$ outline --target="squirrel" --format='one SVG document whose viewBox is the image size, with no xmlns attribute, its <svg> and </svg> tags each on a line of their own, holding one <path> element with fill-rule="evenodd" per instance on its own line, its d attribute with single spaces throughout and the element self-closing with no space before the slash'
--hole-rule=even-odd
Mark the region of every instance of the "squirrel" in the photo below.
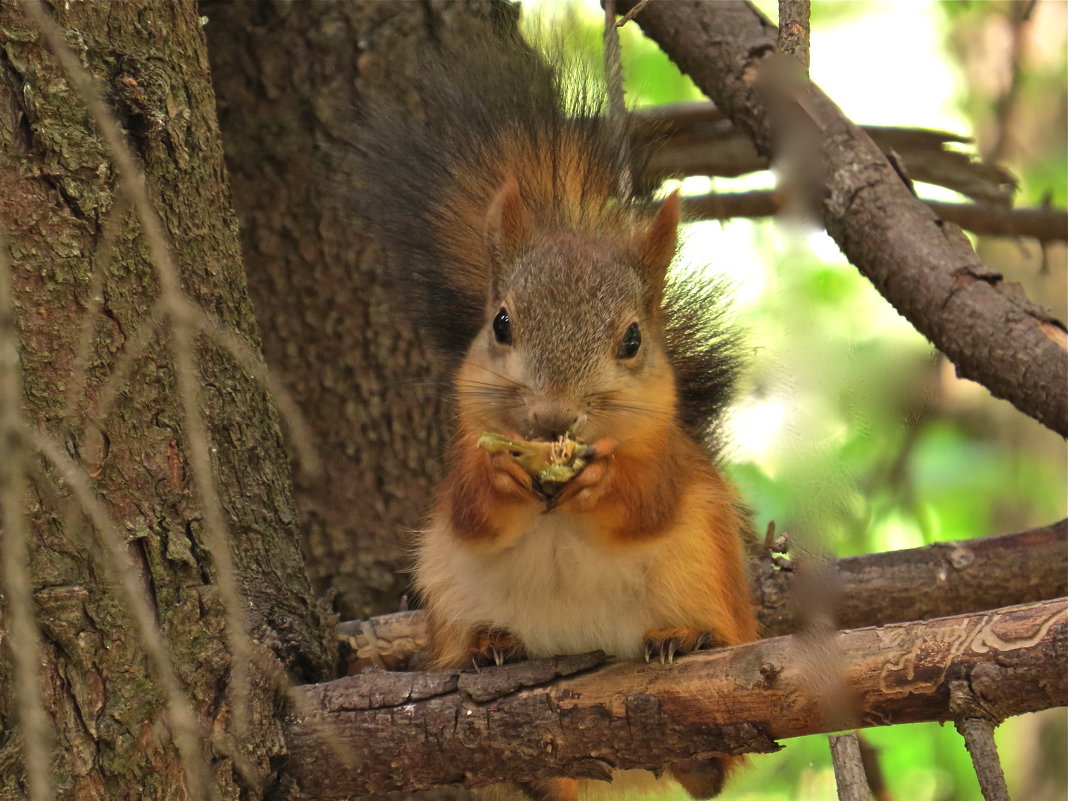
<svg viewBox="0 0 1068 801">
<path fill-rule="evenodd" d="M 390 257 L 397 285 L 443 353 L 453 359 L 457 425 L 444 478 L 417 548 L 414 582 L 428 617 L 434 667 L 451 668 L 601 650 L 618 658 L 666 661 L 705 647 L 742 643 L 758 637 L 742 550 L 750 524 L 738 494 L 716 465 L 715 424 L 729 398 L 740 364 L 736 336 L 723 320 L 722 293 L 712 278 L 670 279 L 681 214 L 677 191 L 652 211 L 618 192 L 622 133 L 601 116 L 592 91 L 576 98 L 558 65 L 549 65 L 517 39 L 503 46 L 478 47 L 430 60 L 414 78 L 423 108 L 419 119 L 384 102 L 365 102 L 357 143 L 361 215 Z M 506 451 L 492 452 L 477 446 L 484 432 L 530 442 L 568 437 L 583 443 L 585 466 L 552 495 Z M 695 799 L 716 796 L 734 758 L 724 757 L 668 765 L 668 771 Z M 588 782 L 557 778 L 524 788 L 531 798 L 574 801 Z"/>
</svg>

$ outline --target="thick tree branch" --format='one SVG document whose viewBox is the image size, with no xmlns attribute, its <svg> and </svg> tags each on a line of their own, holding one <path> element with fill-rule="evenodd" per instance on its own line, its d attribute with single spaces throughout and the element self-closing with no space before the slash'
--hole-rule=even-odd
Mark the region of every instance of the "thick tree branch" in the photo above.
<svg viewBox="0 0 1068 801">
<path fill-rule="evenodd" d="M 1068 594 L 1068 519 L 1049 526 L 1018 533 L 847 558 L 836 560 L 837 626 L 849 628 L 945 616 L 1053 598 Z M 350 671 L 369 665 L 396 669 L 407 666 L 410 655 L 426 647 L 425 617 L 421 611 L 409 611 L 340 624 L 338 634 L 350 650 Z M 762 630 L 766 636 L 792 633 L 799 628 L 793 593 L 796 572 L 775 569 L 765 560 L 755 570 L 754 587 Z"/>
<path fill-rule="evenodd" d="M 1068 241 L 1068 212 L 1056 209 L 1033 208 L 1017 209 L 994 205 L 924 201 L 940 218 L 980 235 L 1031 237 L 1043 242 L 1052 241 Z M 755 218 L 771 216 L 782 210 L 786 202 L 782 193 L 777 191 L 755 191 L 742 193 L 717 193 L 683 198 L 683 212 L 687 219 L 706 219 Z"/>
<path fill-rule="evenodd" d="M 732 177 L 770 168 L 768 155 L 758 153 L 751 139 L 732 124 L 713 103 L 702 102 L 671 105 L 632 111 L 635 147 L 647 149 L 643 180 L 655 183 L 667 177 L 696 174 Z M 977 161 L 972 155 L 947 147 L 969 142 L 968 137 L 937 130 L 875 126 L 861 126 L 883 153 L 895 153 L 914 180 L 946 187 L 987 205 L 1009 208 L 1016 188 L 1016 179 L 999 165 Z"/>
<path fill-rule="evenodd" d="M 314 720 L 292 719 L 287 732 L 286 798 L 325 801 L 393 790 L 411 790 L 440 784 L 530 780 L 553 775 L 604 777 L 608 768 L 653 768 L 686 758 L 777 750 L 777 740 L 829 730 L 818 693 L 820 666 L 803 634 L 762 641 L 683 658 L 673 666 L 630 662 L 599 665 L 599 655 L 540 660 L 473 673 L 371 673 L 296 689 L 322 714 Z M 994 719 L 1068 704 L 1068 598 L 974 614 L 841 632 L 833 636 L 847 697 L 835 699 L 858 727 L 949 719 L 950 682 L 967 682 Z M 324 723 L 363 757 L 355 771 L 333 763 L 323 733 Z"/>
<path fill-rule="evenodd" d="M 770 80 L 763 67 L 775 51 L 776 29 L 747 3 L 683 1 L 649 4 L 635 20 L 753 141 L 759 153 L 773 152 L 772 105 L 792 122 L 805 123 L 812 131 L 803 137 L 819 146 L 811 161 L 818 166 L 822 185 L 818 200 L 825 227 L 850 260 L 892 304 L 954 362 L 961 376 L 979 381 L 992 392 L 1064 436 L 1068 436 L 1068 336 L 1063 325 L 1002 280 L 1001 276 L 984 265 L 955 227 L 946 225 L 912 193 L 869 137 L 855 125 L 812 83 L 805 92 L 781 91 L 793 83 Z M 629 8 L 632 0 L 620 0 L 621 12 Z"/>
</svg>

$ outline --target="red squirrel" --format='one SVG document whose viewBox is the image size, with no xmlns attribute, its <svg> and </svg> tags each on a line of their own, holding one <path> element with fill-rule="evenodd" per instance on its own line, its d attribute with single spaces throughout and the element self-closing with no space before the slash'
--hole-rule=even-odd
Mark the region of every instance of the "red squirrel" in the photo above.
<svg viewBox="0 0 1068 801">
<path fill-rule="evenodd" d="M 417 299 L 416 315 L 455 363 L 456 427 L 445 476 L 416 552 L 415 586 L 429 617 L 433 664 L 443 668 L 602 650 L 618 658 L 668 660 L 698 649 L 753 640 L 758 635 L 743 558 L 743 538 L 750 527 L 737 493 L 717 466 L 709 441 L 740 366 L 734 337 L 720 319 L 722 300 L 714 282 L 705 278 L 667 279 L 677 244 L 680 199 L 673 193 L 654 210 L 618 193 L 621 141 L 592 102 L 568 100 L 558 73 L 517 41 L 497 48 L 475 47 L 429 64 L 415 79 L 424 110 L 420 118 L 368 103 L 359 140 L 361 210 L 398 273 L 397 284 Z M 477 447 L 486 432 L 525 441 L 570 438 L 583 443 L 586 466 L 552 495 L 508 453 Z M 669 771 L 696 799 L 718 794 L 730 759 L 680 762 Z M 562 779 L 537 783 L 536 797 L 575 799 L 586 783 Z"/>
</svg>

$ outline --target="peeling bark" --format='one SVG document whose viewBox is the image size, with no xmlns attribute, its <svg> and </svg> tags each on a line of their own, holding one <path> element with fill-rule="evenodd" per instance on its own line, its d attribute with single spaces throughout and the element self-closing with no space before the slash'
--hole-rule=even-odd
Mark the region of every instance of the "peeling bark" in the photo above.
<svg viewBox="0 0 1068 801">
<path fill-rule="evenodd" d="M 313 720 L 293 718 L 287 731 L 286 798 L 328 801 L 390 790 L 408 790 L 448 783 L 474 785 L 505 780 L 523 781 L 550 776 L 604 777 L 607 768 L 655 768 L 684 758 L 775 751 L 778 739 L 837 730 L 844 710 L 851 728 L 949 719 L 950 684 L 965 681 L 994 719 L 1068 704 L 1068 598 L 972 614 L 836 633 L 829 663 L 815 653 L 803 635 L 781 637 L 682 658 L 672 666 L 626 662 L 603 664 L 601 654 L 541 660 L 474 673 L 370 673 L 297 689 L 319 713 Z M 359 766 L 347 769 L 331 759 L 330 738 L 361 749 Z M 843 697 L 820 698 L 828 664 L 839 665 Z M 828 716 L 828 700 L 836 709 Z"/>
</svg>

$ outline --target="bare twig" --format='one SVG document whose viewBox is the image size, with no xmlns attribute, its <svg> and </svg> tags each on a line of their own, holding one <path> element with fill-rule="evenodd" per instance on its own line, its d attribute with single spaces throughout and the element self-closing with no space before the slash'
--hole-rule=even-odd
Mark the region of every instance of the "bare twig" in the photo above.
<svg viewBox="0 0 1068 801">
<path fill-rule="evenodd" d="M 608 115 L 612 128 L 613 135 L 618 138 L 617 177 L 619 196 L 623 198 L 630 198 L 633 193 L 633 178 L 629 148 L 630 143 L 627 134 L 627 117 L 625 103 L 619 33 L 615 23 L 615 0 L 604 0 L 603 50 L 604 54 L 604 70 L 608 96 Z"/>
<path fill-rule="evenodd" d="M 954 223 L 976 234 L 1000 236 L 1021 236 L 1035 238 L 1042 242 L 1068 241 L 1068 211 L 1039 208 L 1017 209 L 985 204 L 953 203 L 925 200 L 926 205 L 936 212 L 943 220 Z M 757 218 L 776 215 L 787 205 L 782 191 L 754 191 L 742 193 L 718 193 L 683 198 L 682 204 L 683 212 L 688 219 L 704 219 Z"/>
<path fill-rule="evenodd" d="M 985 801 L 1011 801 L 1008 792 L 994 739 L 994 726 L 991 721 L 981 718 L 964 718 L 955 722 L 956 729 L 963 736 L 973 764 Z"/>
<path fill-rule="evenodd" d="M 779 22 L 778 49 L 780 53 L 791 56 L 797 60 L 807 74 L 810 63 L 810 0 L 778 0 Z"/>
<path fill-rule="evenodd" d="M 707 102 L 690 102 L 630 111 L 636 149 L 646 149 L 645 168 L 641 177 L 646 183 L 682 175 L 707 175 L 731 177 L 766 169 L 771 165 L 767 154 L 760 154 L 744 132 L 733 125 L 715 104 Z M 973 154 L 952 147 L 971 143 L 971 138 L 945 131 L 881 126 L 861 126 L 883 153 L 896 152 L 912 179 L 949 188 L 982 204 L 1010 208 L 1016 185 L 1014 175 L 995 163 L 978 161 Z"/>
<path fill-rule="evenodd" d="M 635 18 L 651 1 L 652 0 L 639 0 L 633 7 L 616 22 L 616 27 L 621 27 Z"/>
<path fill-rule="evenodd" d="M 18 434 L 22 424 L 22 384 L 11 268 L 5 239 L 0 235 L 0 453 L 0 524 L 3 548 L 2 569 L 7 608 L 10 617 L 9 650 L 13 658 L 15 701 L 23 736 L 23 747 L 30 801 L 49 801 L 53 796 L 49 777 L 51 725 L 43 705 L 43 695 L 39 673 L 42 651 L 40 633 L 35 614 L 25 513 L 26 487 L 24 444 Z"/>
<path fill-rule="evenodd" d="M 843 735 L 829 737 L 829 741 L 839 801 L 869 801 L 869 792 L 860 747 L 856 733 L 850 733 Z"/>
<path fill-rule="evenodd" d="M 140 358 L 144 356 L 147 349 L 158 334 L 160 328 L 164 321 L 164 303 L 158 298 L 127 338 L 122 351 L 116 359 L 108 376 L 102 384 L 97 394 L 95 405 L 87 411 L 91 420 L 100 425 L 104 424 L 114 404 L 128 383 L 131 371 Z"/>
<path fill-rule="evenodd" d="M 99 321 L 99 316 L 102 308 L 105 273 L 113 251 L 116 239 L 126 220 L 130 205 L 124 197 L 115 202 L 104 220 L 102 238 L 91 261 L 91 274 L 76 353 L 66 394 L 65 408 L 62 416 L 65 420 L 73 417 L 81 404 L 78 393 L 84 393 L 93 346 L 93 334 Z"/>
<path fill-rule="evenodd" d="M 168 648 L 156 620 L 155 613 L 138 581 L 139 572 L 132 562 L 121 532 L 94 491 L 84 470 L 56 443 L 41 431 L 24 430 L 21 436 L 53 466 L 64 484 L 68 487 L 91 522 L 108 556 L 103 560 L 109 579 L 122 595 L 127 609 L 136 627 L 154 676 L 164 695 L 168 719 L 185 773 L 190 798 L 218 798 L 218 793 L 201 750 L 202 733 L 191 703 L 174 671 Z"/>
<path fill-rule="evenodd" d="M 254 379 L 262 385 L 273 398 L 283 421 L 290 431 L 289 443 L 294 447 L 297 463 L 308 477 L 313 478 L 321 474 L 322 468 L 312 431 L 295 400 L 280 378 L 266 363 L 261 353 L 250 345 L 246 340 L 201 307 L 186 302 L 186 312 L 192 324 L 211 341 L 224 350 Z"/>
<path fill-rule="evenodd" d="M 322 469 L 312 432 L 292 395 L 275 372 L 266 365 L 261 354 L 242 337 L 199 306 L 182 299 L 178 302 L 187 321 L 216 345 L 226 351 L 251 377 L 259 382 L 270 393 L 276 404 L 282 420 L 289 429 L 298 464 L 308 477 L 319 476 Z M 124 349 L 116 360 L 111 372 L 100 388 L 95 405 L 90 410 L 90 419 L 102 425 L 126 384 L 133 366 L 142 357 L 163 323 L 165 303 L 159 298 L 127 338 Z"/>
<path fill-rule="evenodd" d="M 956 729 L 964 738 L 985 801 L 1010 801 L 994 738 L 995 726 L 1002 716 L 991 709 L 989 704 L 978 698 L 966 680 L 956 680 L 949 684 L 949 711 L 953 715 Z"/>
</svg>

